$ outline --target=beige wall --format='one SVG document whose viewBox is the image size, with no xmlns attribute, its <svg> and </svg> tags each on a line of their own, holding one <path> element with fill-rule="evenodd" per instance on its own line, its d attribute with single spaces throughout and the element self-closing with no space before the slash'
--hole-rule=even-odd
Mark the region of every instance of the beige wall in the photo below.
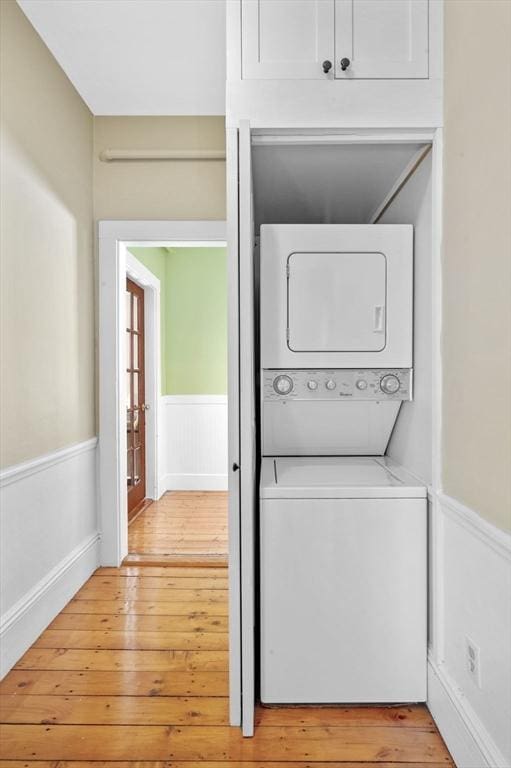
<svg viewBox="0 0 511 768">
<path fill-rule="evenodd" d="M 1 166 L 1 411 L 1 466 L 11 465 L 95 435 L 94 416 L 92 155 L 92 115 L 13 0 L 1 0 L 1 101 L 2 121 Z"/>
<path fill-rule="evenodd" d="M 225 149 L 224 121 L 223 117 L 96 117 L 94 121 L 94 194 L 96 219 L 225 219 L 225 163 L 217 161 L 161 161 L 101 162 L 98 155 L 105 149 Z"/>
<path fill-rule="evenodd" d="M 443 443 L 443 483 L 445 492 L 471 507 L 500 528 L 511 528 L 511 45 L 511 3 L 506 0 L 445 0 L 445 161 L 443 263 L 444 300 L 443 364 L 444 368 Z"/>
</svg>

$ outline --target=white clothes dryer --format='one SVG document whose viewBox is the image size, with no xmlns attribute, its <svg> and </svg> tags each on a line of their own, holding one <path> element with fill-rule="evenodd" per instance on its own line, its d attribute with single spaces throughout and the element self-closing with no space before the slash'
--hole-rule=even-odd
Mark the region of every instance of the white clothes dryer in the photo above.
<svg viewBox="0 0 511 768">
<path fill-rule="evenodd" d="M 261 303 L 261 365 L 262 369 L 369 368 L 408 368 L 412 367 L 413 307 L 413 227 L 409 225 L 304 225 L 261 225 Z"/>
</svg>

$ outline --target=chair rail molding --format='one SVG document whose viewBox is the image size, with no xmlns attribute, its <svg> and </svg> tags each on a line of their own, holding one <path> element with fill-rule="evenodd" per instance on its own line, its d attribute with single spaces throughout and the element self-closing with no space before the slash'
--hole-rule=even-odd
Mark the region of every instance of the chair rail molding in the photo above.
<svg viewBox="0 0 511 768">
<path fill-rule="evenodd" d="M 0 488 L 19 481 L 31 475 L 45 470 L 54 465 L 81 454 L 96 448 L 98 441 L 98 437 L 93 437 L 85 441 L 73 444 L 49 453 L 45 454 L 15 465 L 10 466 L 0 471 Z"/>
<path fill-rule="evenodd" d="M 450 496 L 443 493 L 438 493 L 438 499 L 444 512 L 455 520 L 498 554 L 511 562 L 511 534 L 493 525 L 480 516 L 477 512 Z"/>
<path fill-rule="evenodd" d="M 91 438 L 8 468 L 0 472 L 0 529 L 1 603 L 3 612 L 0 618 L 0 675 L 4 675 L 25 652 L 89 577 L 98 565 L 99 539 L 97 512 L 97 438 Z"/>
</svg>

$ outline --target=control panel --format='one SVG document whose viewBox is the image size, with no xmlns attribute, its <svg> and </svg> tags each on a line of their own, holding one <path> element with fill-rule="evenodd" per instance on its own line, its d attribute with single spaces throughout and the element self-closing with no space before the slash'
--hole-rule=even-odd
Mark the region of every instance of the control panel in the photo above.
<svg viewBox="0 0 511 768">
<path fill-rule="evenodd" d="M 397 400 L 412 400 L 412 369 L 332 369 L 302 370 L 282 370 L 268 369 L 263 371 L 262 391 L 264 400 L 329 400 Z"/>
</svg>

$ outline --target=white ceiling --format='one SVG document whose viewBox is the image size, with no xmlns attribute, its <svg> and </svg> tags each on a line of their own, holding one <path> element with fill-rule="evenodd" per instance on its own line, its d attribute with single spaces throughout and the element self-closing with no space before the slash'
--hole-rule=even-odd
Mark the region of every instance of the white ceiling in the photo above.
<svg viewBox="0 0 511 768">
<path fill-rule="evenodd" d="M 97 115 L 224 115 L 225 108 L 225 0 L 17 0 L 20 6 L 93 113 Z"/>
</svg>

